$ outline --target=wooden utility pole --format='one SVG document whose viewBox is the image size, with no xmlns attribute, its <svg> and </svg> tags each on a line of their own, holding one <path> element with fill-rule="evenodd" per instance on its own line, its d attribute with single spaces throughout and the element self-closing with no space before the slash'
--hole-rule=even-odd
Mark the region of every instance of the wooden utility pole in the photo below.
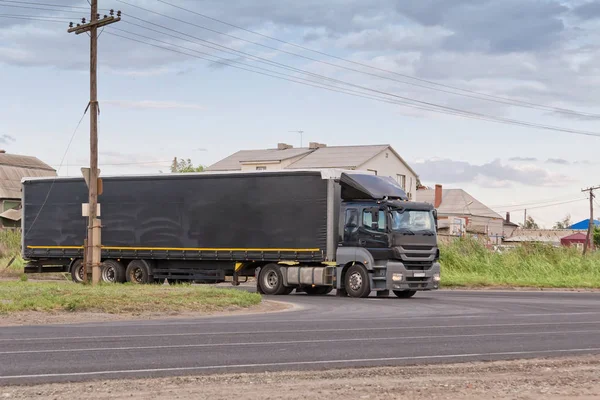
<svg viewBox="0 0 600 400">
<path fill-rule="evenodd" d="M 101 225 L 98 216 L 98 207 L 99 183 L 98 156 L 98 115 L 99 111 L 97 97 L 97 54 L 98 28 L 120 21 L 120 11 L 117 12 L 117 17 L 114 16 L 114 11 L 110 9 L 110 16 L 105 15 L 102 19 L 98 13 L 98 0 L 91 0 L 90 22 L 86 24 L 86 19 L 82 18 L 82 23 L 75 26 L 71 22 L 68 32 L 78 34 L 89 32 L 90 38 L 90 100 L 89 104 L 90 114 L 90 169 L 81 169 L 89 189 L 89 200 L 87 208 L 88 223 L 87 244 L 85 248 L 86 258 L 84 277 L 87 281 L 87 275 L 90 267 L 92 271 L 92 283 L 97 284 L 100 280 L 101 246 Z"/>
<path fill-rule="evenodd" d="M 584 244 L 583 254 L 587 254 L 588 246 L 593 252 L 594 248 L 593 235 L 593 230 L 595 226 L 594 221 L 593 210 L 594 194 L 594 190 L 600 189 L 600 186 L 591 187 L 584 190 L 583 188 L 582 192 L 589 192 L 590 210 L 590 216 L 586 238 L 586 242 Z"/>
</svg>

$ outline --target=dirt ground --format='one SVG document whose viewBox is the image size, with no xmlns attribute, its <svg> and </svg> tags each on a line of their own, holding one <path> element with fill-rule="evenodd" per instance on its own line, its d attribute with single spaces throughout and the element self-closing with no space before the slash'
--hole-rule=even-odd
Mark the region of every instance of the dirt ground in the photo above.
<svg viewBox="0 0 600 400">
<path fill-rule="evenodd" d="M 281 399 L 304 400 L 308 398 L 320 399 L 369 400 L 385 400 L 397 398 L 417 400 L 444 399 L 467 399 L 471 400 L 508 399 L 554 400 L 575 398 L 581 400 L 600 399 L 600 356 L 574 358 L 438 365 L 430 366 L 332 370 L 319 372 L 293 372 L 229 375 L 192 376 L 168 378 L 103 381 L 80 383 L 0 387 L 0 399 L 18 399 L 41 398 L 56 399 L 71 398 L 96 400 L 101 399 L 231 399 L 244 400 L 255 399 L 268 400 Z"/>
<path fill-rule="evenodd" d="M 12 313 L 8 315 L 0 315 L 0 327 L 7 326 L 30 325 L 57 324 L 73 324 L 116 321 L 133 320 L 172 319 L 194 318 L 212 316 L 235 315 L 253 313 L 280 312 L 292 309 L 291 305 L 283 302 L 269 301 L 263 300 L 259 305 L 247 308 L 242 308 L 232 307 L 223 311 L 206 313 L 194 312 L 174 312 L 170 313 L 160 312 L 146 312 L 138 314 L 124 313 L 120 314 L 116 314 L 92 312 L 68 312 L 64 311 L 51 313 L 45 312 L 24 312 Z"/>
</svg>

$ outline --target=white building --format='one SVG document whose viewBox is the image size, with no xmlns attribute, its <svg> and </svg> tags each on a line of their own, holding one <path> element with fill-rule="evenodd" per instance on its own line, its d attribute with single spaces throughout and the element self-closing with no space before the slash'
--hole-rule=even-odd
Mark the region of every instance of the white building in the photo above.
<svg viewBox="0 0 600 400">
<path fill-rule="evenodd" d="M 208 167 L 206 171 L 241 171 L 295 169 L 316 169 L 331 168 L 369 171 L 377 175 L 391 177 L 403 187 L 409 198 L 413 199 L 416 192 L 417 176 L 415 172 L 390 145 L 338 146 L 328 146 L 317 143 L 310 143 L 309 148 L 298 148 L 285 144 L 279 144 L 277 149 L 251 150 L 242 150 Z"/>
</svg>

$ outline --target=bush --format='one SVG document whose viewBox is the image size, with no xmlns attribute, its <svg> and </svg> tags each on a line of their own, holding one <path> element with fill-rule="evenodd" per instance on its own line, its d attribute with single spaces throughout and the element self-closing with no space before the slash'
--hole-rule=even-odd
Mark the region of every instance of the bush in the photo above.
<svg viewBox="0 0 600 400">
<path fill-rule="evenodd" d="M 580 251 L 574 248 L 556 247 L 540 244 L 526 244 L 501 253 L 492 251 L 477 241 L 468 238 L 458 240 L 446 245 L 441 245 L 442 285 L 449 286 L 522 286 L 545 287 L 600 287 L 600 253 L 598 252 L 583 256 Z"/>
</svg>

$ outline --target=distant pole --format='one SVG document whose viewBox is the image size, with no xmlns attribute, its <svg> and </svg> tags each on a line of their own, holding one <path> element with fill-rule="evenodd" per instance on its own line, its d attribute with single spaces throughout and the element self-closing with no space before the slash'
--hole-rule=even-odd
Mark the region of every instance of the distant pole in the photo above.
<svg viewBox="0 0 600 400">
<path fill-rule="evenodd" d="M 600 189 L 600 185 L 595 187 L 592 187 L 582 190 L 582 192 L 589 192 L 590 210 L 590 216 L 586 238 L 586 242 L 584 244 L 583 254 L 585 255 L 587 253 L 588 247 L 593 251 L 594 247 L 592 230 L 594 226 L 593 205 L 593 201 L 595 196 L 593 192 L 598 189 Z"/>
<path fill-rule="evenodd" d="M 303 135 L 304 131 L 302 130 L 299 130 L 295 131 L 289 131 L 295 133 L 299 133 L 300 135 L 300 146 L 302 149 L 303 143 Z"/>
<path fill-rule="evenodd" d="M 527 209 L 525 209 L 524 212 L 524 219 L 523 228 L 525 228 L 527 221 Z"/>
<path fill-rule="evenodd" d="M 90 112 L 90 163 L 89 174 L 86 180 L 89 189 L 88 212 L 88 230 L 86 252 L 88 256 L 84 271 L 84 279 L 87 279 L 87 274 L 91 266 L 92 272 L 92 284 L 97 284 L 100 280 L 101 246 L 101 235 L 100 222 L 97 216 L 97 209 L 99 190 L 98 149 L 98 113 L 97 88 L 97 52 L 98 28 L 120 21 L 120 10 L 114 18 L 114 10 L 110 12 L 110 16 L 105 15 L 101 20 L 98 11 L 98 0 L 91 0 L 90 22 L 88 24 L 83 17 L 82 23 L 75 26 L 71 23 L 68 32 L 78 34 L 89 32 L 90 38 L 90 100 L 89 104 Z M 89 173 L 84 172 L 84 176 Z"/>
</svg>

